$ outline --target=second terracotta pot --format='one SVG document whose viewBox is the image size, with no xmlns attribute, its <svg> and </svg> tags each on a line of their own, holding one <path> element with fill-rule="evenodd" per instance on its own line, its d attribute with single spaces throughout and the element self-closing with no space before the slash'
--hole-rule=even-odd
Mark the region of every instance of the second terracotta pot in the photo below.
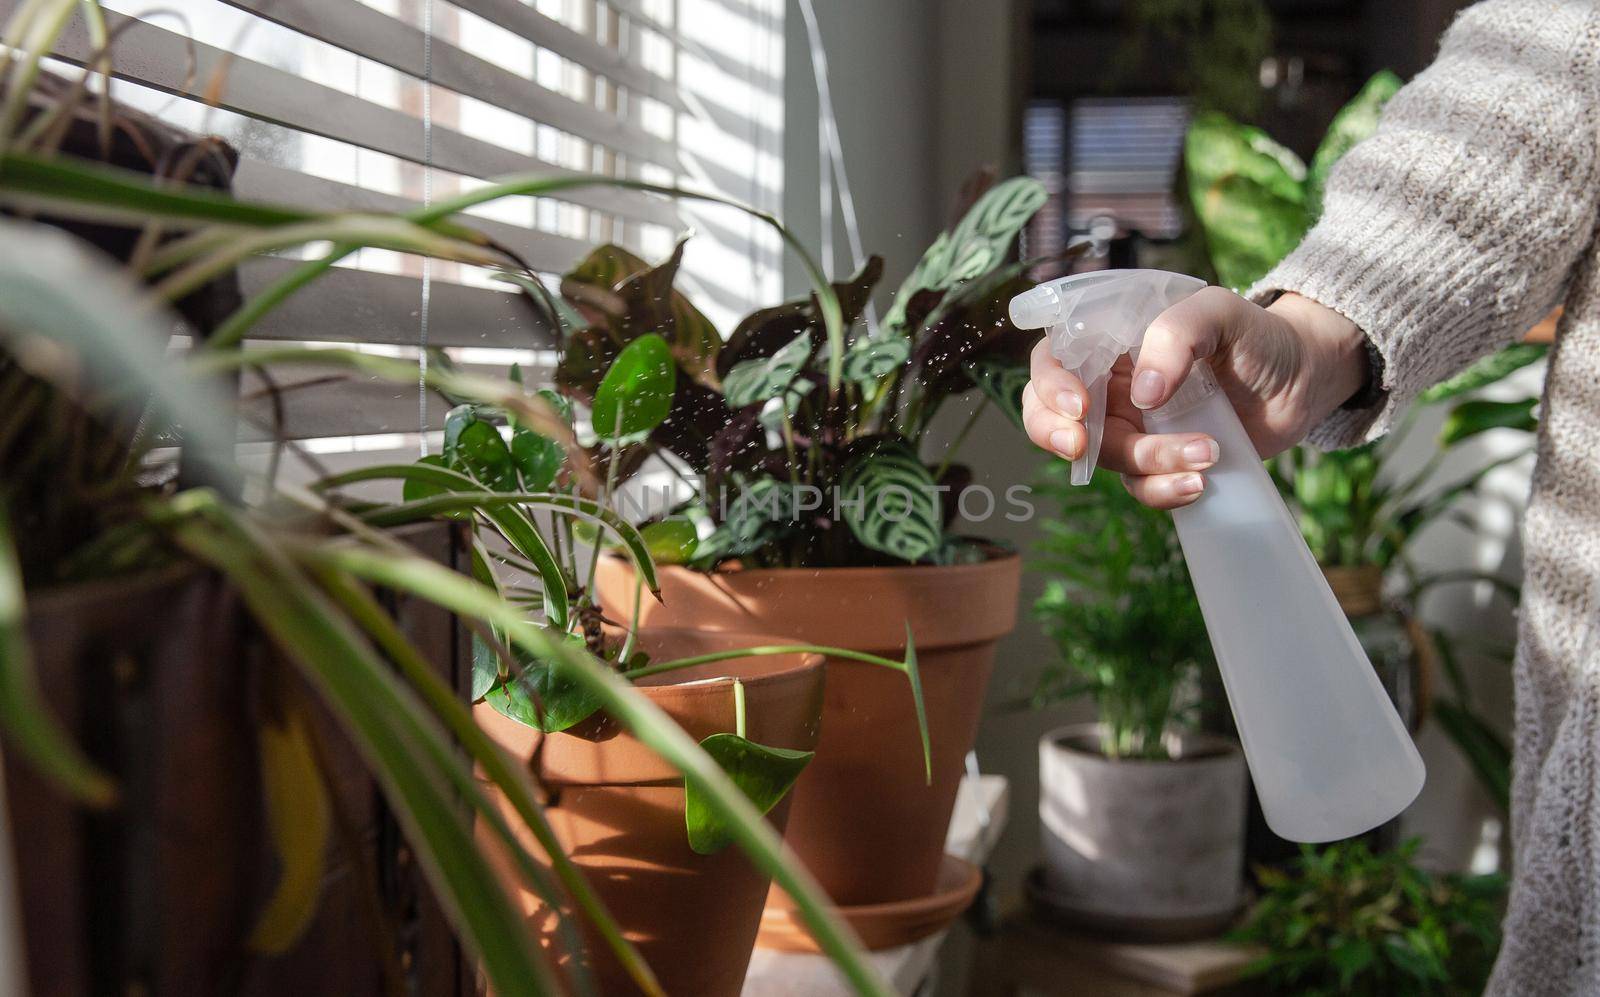
<svg viewBox="0 0 1600 997">
<path fill-rule="evenodd" d="M 474 710 L 479 724 L 504 748 L 529 764 L 550 798 L 545 808 L 555 834 L 669 993 L 733 997 L 741 991 L 770 880 L 733 845 L 710 857 L 693 852 L 686 839 L 683 782 L 677 771 L 603 714 L 543 741 L 537 732 L 481 703 Z M 638 689 L 696 740 L 736 730 L 732 676 L 744 684 L 748 739 L 769 746 L 809 751 L 816 745 L 824 682 L 823 658 L 798 654 L 726 661 L 642 679 Z M 641 633 L 640 645 L 656 662 L 735 647 L 774 643 L 775 637 L 654 629 Z M 584 923 L 584 940 L 602 994 L 623 995 L 639 991 L 602 942 Z M 542 941 L 562 962 L 554 912 L 535 894 L 522 888 L 520 899 Z M 520 830 L 531 855 L 542 856 L 506 800 L 490 785 L 509 823 Z M 488 846 L 508 883 L 521 883 L 517 873 L 497 847 Z M 782 834 L 793 793 L 769 813 L 769 820 Z"/>
<path fill-rule="evenodd" d="M 927 897 L 936 889 L 947 830 L 966 754 L 974 742 L 998 638 L 1014 628 L 1020 580 L 1020 559 L 997 551 L 988 561 L 968 565 L 718 571 L 708 574 L 677 567 L 661 568 L 662 603 L 645 597 L 639 612 L 644 625 L 691 626 L 704 630 L 777 633 L 796 640 L 899 658 L 908 622 L 914 634 L 925 695 L 932 750 L 932 784 L 927 783 L 910 688 L 901 673 L 847 659 L 830 658 L 820 741 L 814 758 L 794 792 L 786 840 L 838 905 L 853 906 Z M 627 619 L 633 604 L 633 572 L 629 563 L 608 557 L 600 566 L 598 585 L 601 602 L 611 619 Z"/>
</svg>

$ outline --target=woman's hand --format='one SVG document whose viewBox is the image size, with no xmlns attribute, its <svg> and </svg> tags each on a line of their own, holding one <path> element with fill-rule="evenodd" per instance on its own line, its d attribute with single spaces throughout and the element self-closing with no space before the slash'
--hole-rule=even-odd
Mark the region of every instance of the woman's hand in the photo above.
<svg viewBox="0 0 1600 997">
<path fill-rule="evenodd" d="M 1203 472 L 1219 459 L 1218 442 L 1202 434 L 1145 434 L 1142 412 L 1165 403 L 1188 374 L 1194 361 L 1207 358 L 1259 454 L 1267 458 L 1297 443 L 1315 425 L 1361 388 L 1366 368 L 1362 331 L 1342 315 L 1299 295 L 1286 295 L 1264 309 L 1225 289 L 1211 287 L 1198 292 L 1163 312 L 1147 330 L 1136 367 L 1124 356 L 1112 370 L 1099 464 L 1122 473 L 1125 486 L 1142 504 L 1167 510 L 1192 503 L 1204 490 Z M 1042 339 L 1032 353 L 1031 380 L 1023 392 L 1023 418 L 1029 437 L 1038 446 L 1069 460 L 1081 457 L 1088 437 L 1082 421 L 1089 401 L 1083 382 L 1060 366 Z"/>
</svg>

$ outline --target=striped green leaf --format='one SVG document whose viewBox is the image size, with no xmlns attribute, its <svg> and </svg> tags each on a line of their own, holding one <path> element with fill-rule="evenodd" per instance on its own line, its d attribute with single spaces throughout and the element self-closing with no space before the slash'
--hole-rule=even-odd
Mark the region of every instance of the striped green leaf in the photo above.
<svg viewBox="0 0 1600 997">
<path fill-rule="evenodd" d="M 896 437 L 874 440 L 848 461 L 841 478 L 841 512 L 856 538 L 867 547 L 912 562 L 925 559 L 939 550 L 943 537 L 941 504 L 934 480 L 928 470 L 904 441 Z"/>
</svg>

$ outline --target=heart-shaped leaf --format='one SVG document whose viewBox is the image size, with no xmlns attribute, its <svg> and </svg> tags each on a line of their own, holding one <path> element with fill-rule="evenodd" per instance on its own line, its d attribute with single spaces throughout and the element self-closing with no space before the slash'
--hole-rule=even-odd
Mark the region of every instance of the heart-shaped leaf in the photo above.
<svg viewBox="0 0 1600 997">
<path fill-rule="evenodd" d="M 802 332 L 789 343 L 768 357 L 743 361 L 733 367 L 724 378 L 723 385 L 724 398 L 729 408 L 738 409 L 777 397 L 788 388 L 803 367 L 811 352 L 811 338 L 809 332 Z"/>
<path fill-rule="evenodd" d="M 612 363 L 596 392 L 591 414 L 591 419 L 596 436 L 607 441 L 648 433 L 662 423 L 669 414 L 676 383 L 674 363 L 670 348 L 662 337 L 654 333 L 643 335 L 627 345 Z"/>
<path fill-rule="evenodd" d="M 693 558 L 698 535 L 694 524 L 685 519 L 668 519 L 643 525 L 639 530 L 652 559 L 657 564 L 685 564 Z"/>
<path fill-rule="evenodd" d="M 569 667 L 558 660 L 551 662 L 537 662 L 517 647 L 512 651 L 521 667 L 518 674 L 493 686 L 484 699 L 502 715 L 546 733 L 563 731 L 585 720 L 599 709 L 600 701 L 588 687 L 570 675 Z M 583 643 L 576 635 L 568 635 L 568 640 L 576 645 Z"/>
<path fill-rule="evenodd" d="M 511 447 L 512 457 L 522 482 L 522 491 L 544 491 L 553 483 L 565 459 L 565 453 L 560 444 L 526 428 L 519 427 L 514 430 Z"/>
<path fill-rule="evenodd" d="M 511 453 L 498 429 L 489 423 L 478 419 L 475 411 L 465 406 L 454 409 L 448 418 L 443 451 L 446 466 L 471 476 L 492 491 L 513 491 L 517 488 L 516 468 Z"/>
<path fill-rule="evenodd" d="M 762 814 L 769 813 L 790 790 L 813 756 L 813 752 L 764 746 L 732 733 L 712 734 L 700 742 L 701 748 L 711 756 Z M 710 855 L 720 851 L 734 840 L 728 826 L 705 802 L 703 792 L 692 777 L 685 782 L 685 822 L 690 846 L 697 854 Z"/>
</svg>

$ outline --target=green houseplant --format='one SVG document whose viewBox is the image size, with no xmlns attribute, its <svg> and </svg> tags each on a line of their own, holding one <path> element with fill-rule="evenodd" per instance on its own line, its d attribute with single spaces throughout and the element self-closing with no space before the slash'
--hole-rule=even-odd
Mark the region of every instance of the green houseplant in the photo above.
<svg viewBox="0 0 1600 997">
<path fill-rule="evenodd" d="M 505 409 L 468 403 L 446 418 L 443 451 L 411 465 L 375 465 L 317 482 L 323 492 L 386 478 L 405 482 L 400 505 L 352 510 L 372 523 L 393 523 L 428 514 L 474 518 L 473 575 L 526 609 L 552 636 L 585 648 L 668 712 L 782 830 L 787 792 L 812 757 L 822 706 L 822 653 L 904 673 L 924 752 L 928 744 L 915 651 L 908 630 L 904 663 L 843 649 L 688 630 L 645 629 L 609 623 L 600 615 L 579 554 L 596 555 L 608 539 L 636 570 L 635 602 L 658 590 L 653 552 L 668 558 L 693 541 L 679 520 L 658 521 L 638 532 L 611 508 L 611 486 L 596 501 L 581 496 L 578 469 L 557 444 Z M 669 993 L 737 994 L 741 985 L 769 880 L 742 860 L 718 856 L 734 835 L 692 780 L 683 786 L 661 786 L 662 764 L 601 715 L 593 692 L 572 680 L 561 663 L 506 646 L 503 633 L 494 628 L 473 637 L 473 697 L 479 722 L 500 746 L 538 775 L 541 784 L 560 788 L 546 806 L 558 846 L 594 879 L 599 893 Z M 664 416 L 670 391 L 660 381 L 670 353 L 663 337 L 650 332 L 620 353 L 596 395 L 591 430 L 610 422 L 616 436 L 645 432 Z M 628 988 L 627 965 L 602 957 L 596 966 L 603 990 Z M 571 429 L 575 414 L 565 400 L 546 390 L 540 393 Z M 532 924 L 548 924 L 550 907 L 534 894 Z M 756 730 L 777 736 L 775 744 L 754 740 Z M 632 870 L 625 878 L 609 873 L 620 863 Z M 603 956 L 606 948 L 592 940 L 588 950 Z"/>
<path fill-rule="evenodd" d="M 1243 880 L 1245 779 L 1242 751 L 1230 740 L 1185 729 L 1185 694 L 1196 688 L 1199 672 L 1212 662 L 1210 643 L 1170 516 L 1137 504 L 1109 472 L 1098 473 L 1087 488 L 1072 487 L 1067 464 L 1052 461 L 1034 493 L 1052 503 L 1031 567 L 1047 574 L 1046 588 L 1034 604 L 1034 617 L 1059 648 L 1060 661 L 1044 668 L 1031 701 L 1040 708 L 1085 694 L 1094 701 L 1098 723 L 1059 727 L 1040 738 L 1041 834 L 1046 864 L 1028 883 L 1038 901 L 1065 915 L 1132 936 L 1158 933 L 1163 937 L 1213 931 L 1237 912 Z"/>
<path fill-rule="evenodd" d="M 1376 855 L 1362 842 L 1343 842 L 1318 851 L 1306 848 L 1287 870 L 1261 870 L 1262 897 L 1234 937 L 1267 949 L 1251 970 L 1275 992 L 1303 995 L 1474 995 L 1482 992 L 1500 942 L 1499 921 L 1506 885 L 1500 876 L 1434 875 L 1414 865 L 1418 842 L 1413 840 L 1392 851 Z"/>
<path fill-rule="evenodd" d="M 1504 808 L 1509 750 L 1502 737 L 1472 707 L 1469 694 L 1441 633 L 1429 636 L 1419 629 L 1411 610 L 1424 593 L 1441 584 L 1482 578 L 1476 572 L 1448 571 L 1423 574 L 1408 556 L 1411 541 L 1432 524 L 1462 520 L 1461 503 L 1492 470 L 1525 457 L 1527 450 L 1491 460 L 1440 486 L 1432 481 L 1456 448 L 1491 429 L 1534 430 L 1536 398 L 1489 399 L 1472 394 L 1545 357 L 1545 346 L 1518 343 L 1484 359 L 1455 378 L 1430 388 L 1384 439 L 1343 451 L 1323 453 L 1299 446 L 1269 464 L 1298 519 L 1306 541 L 1327 575 L 1386 685 L 1418 724 L 1427 705 L 1420 697 L 1428 679 L 1420 673 L 1436 650 L 1451 684 L 1450 694 L 1437 702 L 1437 715 L 1491 794 Z M 1197 118 L 1186 139 L 1185 158 L 1190 200 L 1220 282 L 1240 290 L 1251 285 L 1296 246 L 1321 212 L 1321 190 L 1336 160 L 1375 130 L 1382 106 L 1402 85 L 1397 76 L 1382 71 L 1336 116 L 1308 166 L 1264 133 L 1213 113 Z M 1395 458 L 1433 410 L 1439 423 L 1435 451 L 1419 468 L 1402 468 Z M 1396 603 L 1383 599 L 1385 579 L 1403 579 L 1402 598 Z"/>
<path fill-rule="evenodd" d="M 636 580 L 625 559 L 602 558 L 597 576 L 599 604 L 609 619 L 636 619 L 646 627 L 691 625 L 727 631 L 765 632 L 892 657 L 907 623 L 916 635 L 931 733 L 932 786 L 904 696 L 881 671 L 836 657 L 830 661 L 828 699 L 817 756 L 796 787 L 788 840 L 848 916 L 856 906 L 930 896 L 940 873 L 945 832 L 993 658 L 993 641 L 1013 626 L 1019 572 L 1016 556 L 949 532 L 970 475 L 947 455 L 927 461 L 918 449 L 936 412 L 949 400 L 969 393 L 1015 417 L 1031 337 L 1008 326 L 1002 309 L 1021 279 L 1023 264 L 1005 262 L 1016 234 L 1044 201 L 1042 187 L 1019 177 L 984 191 L 951 229 L 938 238 L 901 286 L 875 330 L 860 321 L 884 267 L 876 256 L 832 292 L 757 310 L 724 339 L 672 284 L 681 252 L 654 266 L 608 245 L 597 249 L 562 279 L 563 308 L 549 310 L 568 338 L 556 379 L 560 388 L 581 404 L 594 404 L 615 358 L 645 331 L 661 331 L 671 348 L 673 390 L 665 419 L 647 433 L 607 435 L 597 422 L 600 453 L 617 450 L 623 474 L 654 456 L 691 485 L 684 512 L 703 524 L 686 564 L 661 569 L 662 602 L 633 603 Z M 768 917 L 774 933 L 793 935 L 792 910 L 776 895 Z"/>
<path fill-rule="evenodd" d="M 64 548 L 52 534 L 4 532 L 0 562 L 0 724 L 13 751 L 88 806 L 112 807 L 119 791 L 51 720 L 31 671 L 30 603 L 83 581 L 137 579 L 163 566 L 219 576 L 291 671 L 319 703 L 289 692 L 263 724 L 261 757 L 281 867 L 280 884 L 255 935 L 257 943 L 290 945 L 314 907 L 327 819 L 317 817 L 320 775 L 308 717 L 325 707 L 378 781 L 448 919 L 499 994 L 591 989 L 583 967 L 547 963 L 473 838 L 475 819 L 510 857 L 520 880 L 552 904 L 604 927 L 610 918 L 558 849 L 549 854 L 559 883 L 541 874 L 517 830 L 544 841 L 546 822 L 533 785 L 472 721 L 466 707 L 374 597 L 368 586 L 428 603 L 496 629 L 508 646 L 555 668 L 692 785 L 736 842 L 798 898 L 817 935 L 859 989 L 885 992 L 802 873 L 782 858 L 778 839 L 733 780 L 661 710 L 584 650 L 554 637 L 492 588 L 414 553 L 378 527 L 433 516 L 433 511 L 335 505 L 266 478 L 244 502 L 216 379 L 243 367 L 269 363 L 326 362 L 412 384 L 414 365 L 349 351 L 240 350 L 236 343 L 252 322 L 356 248 L 371 245 L 518 270 L 517 265 L 453 217 L 467 205 L 514 194 L 545 193 L 607 179 L 518 177 L 405 218 L 255 204 L 61 156 L 51 149 L 51 124 L 74 115 L 84 91 L 29 111 L 40 60 L 76 2 L 26 4 L 7 28 L 7 89 L 0 96 L 0 199 L 8 208 L 166 229 L 172 236 L 120 273 L 78 241 L 51 229 L 5 221 L 0 246 L 0 382 L 7 394 L 6 520 L 40 510 L 18 502 L 85 500 L 103 513 Z M 169 358 L 167 303 L 183 299 L 252 254 L 325 241 L 335 248 L 237 309 L 190 358 Z M 566 429 L 550 407 L 514 386 L 438 370 L 427 375 L 434 389 L 506 411 L 561 445 Z M 601 928 L 642 989 L 660 992 L 630 944 Z M 108 461 L 117 473 L 84 489 L 85 454 Z M 510 802 L 518 829 L 483 792 L 471 764 Z M 40 450 L 61 424 L 78 434 L 65 450 Z M 183 475 L 159 473 L 175 464 L 164 444 L 181 442 Z M 129 431 L 130 410 L 146 428 Z"/>
</svg>

